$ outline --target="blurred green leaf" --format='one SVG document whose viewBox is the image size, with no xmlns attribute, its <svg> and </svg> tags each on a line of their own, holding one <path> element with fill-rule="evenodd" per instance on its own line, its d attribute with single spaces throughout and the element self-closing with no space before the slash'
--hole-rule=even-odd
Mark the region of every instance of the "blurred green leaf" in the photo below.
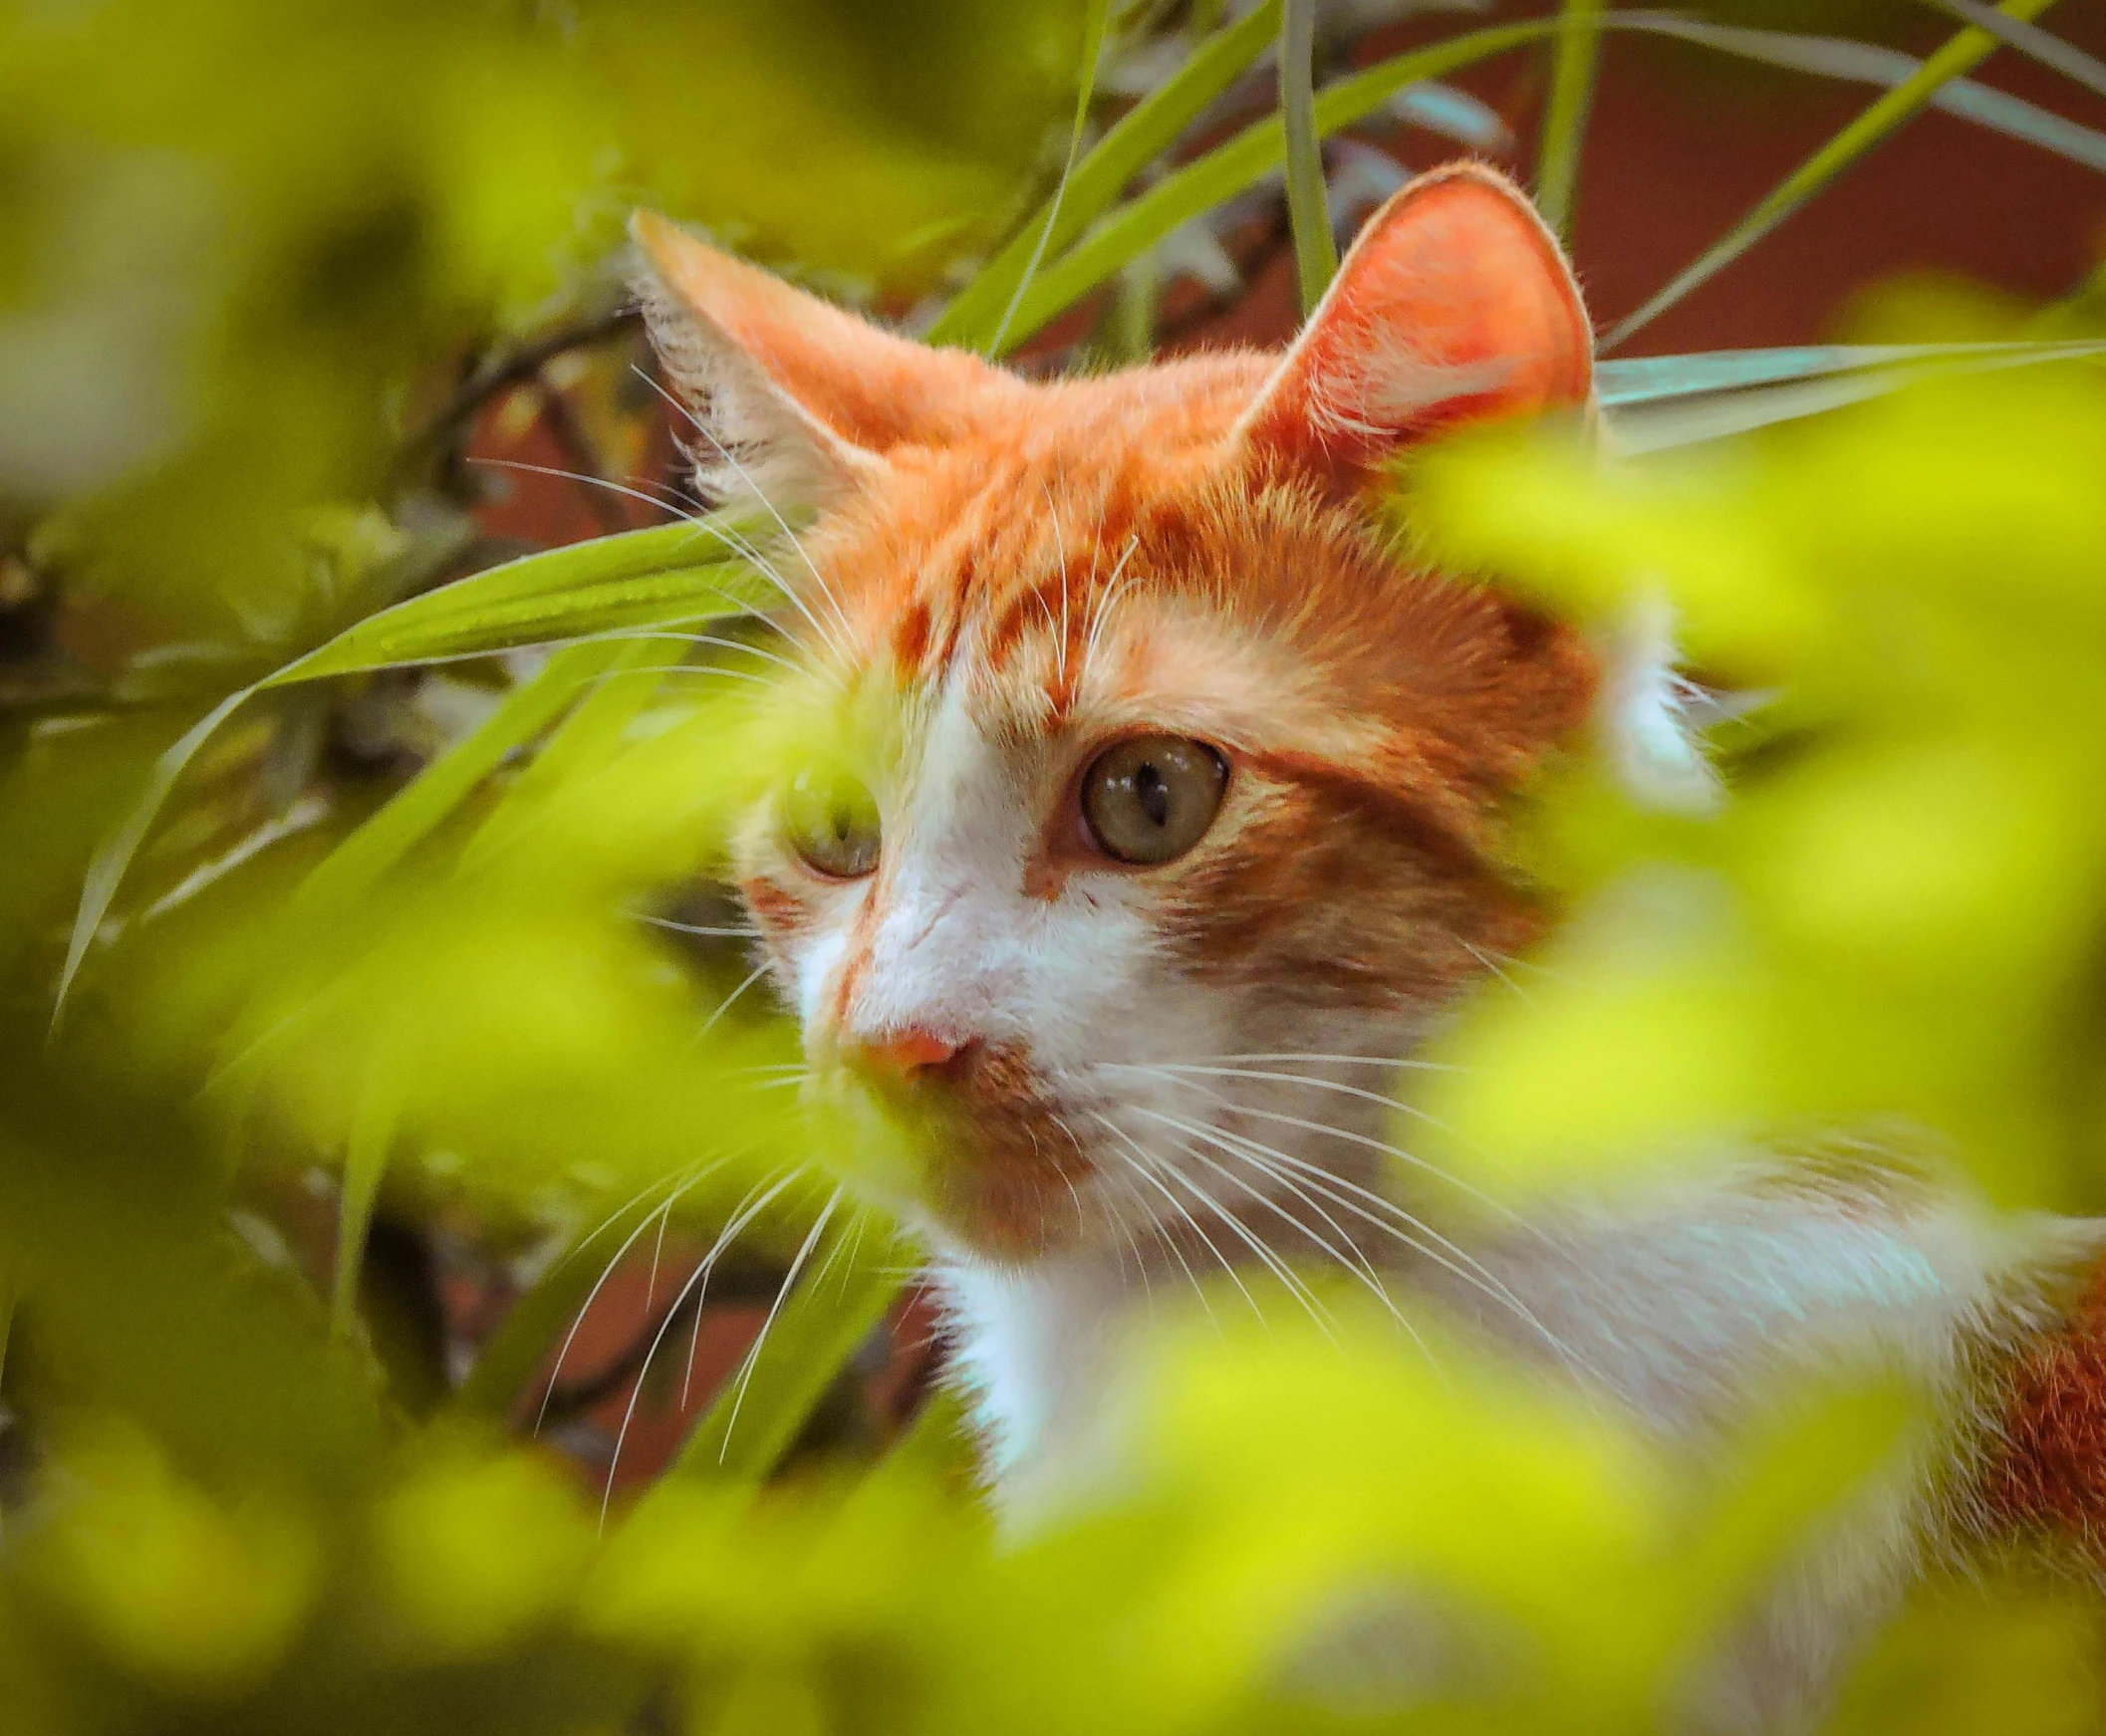
<svg viewBox="0 0 2106 1736">
<path fill-rule="evenodd" d="M 1603 348 L 1614 349 L 1733 261 L 1872 148 L 1921 113 L 1942 87 L 1975 67 L 1999 46 L 1996 38 L 1972 27 L 1959 33 L 1925 63 L 1920 72 L 1869 108 L 1759 201 L 1721 239 L 1607 335 Z M 1999 10 L 2006 16 L 2025 23 L 2044 11 L 2052 0 L 2009 0 Z"/>
<path fill-rule="evenodd" d="M 1278 117 L 1249 125 L 1225 142 L 1172 171 L 1145 192 L 1117 208 L 1082 236 L 1072 249 L 1038 275 L 1021 298 L 1006 338 L 1012 349 L 1077 302 L 1134 257 L 1184 223 L 1256 183 L 1285 160 L 1285 131 Z M 1323 138 L 1375 112 L 1397 92 L 1552 34 L 1556 23 L 1501 26 L 1457 36 L 1431 48 L 1394 57 L 1332 85 L 1316 96 L 1313 125 Z"/>
<path fill-rule="evenodd" d="M 1175 141 L 1190 124 L 1272 41 L 1278 26 L 1279 0 L 1264 0 L 1250 14 L 1205 39 L 1176 74 L 1125 114 L 1066 175 L 1059 193 L 1034 212 L 1008 244 L 947 305 L 924 336 L 929 344 L 998 350 L 997 331 L 1035 267 L 1033 262 L 1061 251 L 1112 203 L 1131 180 Z"/>
</svg>

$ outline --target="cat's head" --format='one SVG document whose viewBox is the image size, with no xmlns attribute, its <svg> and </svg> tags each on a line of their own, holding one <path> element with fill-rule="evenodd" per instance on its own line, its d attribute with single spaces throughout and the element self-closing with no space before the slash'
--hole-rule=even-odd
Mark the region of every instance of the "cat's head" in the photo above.
<svg viewBox="0 0 2106 1736">
<path fill-rule="evenodd" d="M 789 783 L 749 816 L 737 841 L 737 878 L 818 1076 L 851 1079 L 928 1129 L 926 1161 L 900 1204 L 950 1251 L 1010 1262 L 1081 1250 L 1148 1262 L 1241 1260 L 1254 1239 L 1293 1255 L 1366 1239 L 1361 1188 L 1387 1136 L 1385 1064 L 1409 1054 L 1461 984 L 1529 940 L 1538 915 L 1499 864 L 1501 815 L 1515 790 L 1587 717 L 1599 672 L 1581 637 L 1485 589 L 1415 568 L 1370 504 L 1387 466 L 1414 441 L 1470 420 L 1590 403 L 1591 330 L 1558 246 L 1519 193 L 1491 171 L 1468 165 L 1422 177 L 1373 217 L 1297 342 L 1282 355 L 1221 354 L 1043 383 L 882 331 L 646 216 L 637 222 L 654 336 L 696 420 L 696 462 L 707 490 L 810 516 L 808 530 L 776 549 L 790 653 L 828 681 L 898 693 L 897 727 L 875 761 Z"/>
</svg>

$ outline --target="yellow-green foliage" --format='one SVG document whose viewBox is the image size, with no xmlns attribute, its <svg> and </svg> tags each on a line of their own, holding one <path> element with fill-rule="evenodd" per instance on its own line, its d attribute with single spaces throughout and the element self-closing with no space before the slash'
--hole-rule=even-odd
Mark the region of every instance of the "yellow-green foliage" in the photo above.
<svg viewBox="0 0 2106 1736">
<path fill-rule="evenodd" d="M 1914 1392 L 1849 1384 L 1793 1394 L 1702 1474 L 1442 1327 L 1257 1288 L 1188 1318 L 1165 1299 L 1130 1469 L 1091 1516 L 1015 1542 L 996 1538 L 944 1402 L 882 1456 L 779 1469 L 822 1390 L 884 1312 L 911 1252 L 833 1189 L 841 1167 L 882 1184 L 898 1150 L 855 1108 L 777 1089 L 797 1050 L 732 949 L 682 951 L 657 918 L 716 867 L 742 807 L 815 758 L 886 751 L 891 697 L 772 686 L 739 523 L 654 529 L 504 565 L 470 521 L 448 394 L 550 329 L 603 326 L 619 292 L 606 256 L 630 204 L 650 199 L 832 287 L 915 299 L 1006 241 L 944 330 L 991 347 L 1056 314 L 1196 208 L 1247 185 L 1284 144 L 1269 131 L 1115 202 L 1263 48 L 1269 21 L 1230 27 L 1079 161 L 1062 202 L 1037 170 L 1068 153 L 1082 45 L 1178 14 L 1040 0 L 161 5 L 36 0 L 0 11 L 0 610 L 20 578 L 56 598 L 64 656 L 0 700 L 0 1729 L 47 1736 L 169 1730 L 542 1732 L 1619 1732 L 1655 1728 L 1695 1669 L 1836 1504 L 1921 1427 Z M 1460 444 L 1417 467 L 1407 506 L 1429 550 L 1614 635 L 1664 607 L 1698 671 L 1760 701 L 1711 732 L 1732 799 L 1708 817 L 1643 814 L 1578 763 L 1539 792 L 1523 855 L 1572 920 L 1467 1008 L 1409 1131 L 1497 1201 L 1704 1163 L 1733 1141 L 1879 1136 L 2018 1207 L 2098 1207 L 2099 944 L 2106 907 L 2106 378 L 2072 368 L 1936 384 L 1689 457 L 1625 464 L 1533 434 Z M 611 1253 L 673 1217 L 705 1241 L 743 1231 L 807 1275 L 662 1481 L 606 1508 L 553 1450 L 521 1438 L 517 1404 Z M 2097 1613 L 2063 1585 L 1932 1587 L 1849 1680 L 1831 1728 L 2062 1736 L 2106 1722 Z M 381 1207 L 540 1256 L 522 1300 L 452 1391 L 407 1391 L 356 1287 L 368 1217 Z M 339 775 L 316 744 L 333 713 L 399 697 L 390 670 L 446 658 L 419 694 L 446 712 L 387 774 Z M 307 1172 L 336 1205 L 335 1289 L 279 1255 L 246 1190 Z M 1387 62 L 1316 109 L 1339 126 L 1431 64 Z M 629 352 L 578 365 L 575 400 L 619 424 Z M 1534 26 L 1456 49 L 1443 67 L 1546 40 Z M 1354 1643 L 1403 1614 L 1414 1646 Z"/>
<path fill-rule="evenodd" d="M 1638 815 L 1596 779 L 1563 793 L 1544 818 L 1542 865 L 1576 901 L 1576 920 L 1525 983 L 1535 1011 L 1492 1000 L 1469 1038 L 1475 1071 L 1456 1075 L 1440 1106 L 1496 1166 L 1540 1180 L 1575 1160 L 1677 1158 L 1722 1133 L 1851 1133 L 1913 1126 L 2009 1204 L 2099 1209 L 2097 945 L 2106 904 L 2106 832 L 2091 793 L 2106 773 L 2106 716 L 2098 677 L 2106 651 L 2106 383 L 2094 370 L 2048 371 L 1927 385 L 1701 458 L 1623 467 L 1530 440 L 1446 455 L 1426 467 L 1414 496 L 1417 523 L 1452 562 L 1495 569 L 1552 608 L 1602 624 L 1664 605 L 1695 666 L 1766 697 L 1712 734 L 1734 790 L 1722 812 L 1681 822 Z"/>
</svg>

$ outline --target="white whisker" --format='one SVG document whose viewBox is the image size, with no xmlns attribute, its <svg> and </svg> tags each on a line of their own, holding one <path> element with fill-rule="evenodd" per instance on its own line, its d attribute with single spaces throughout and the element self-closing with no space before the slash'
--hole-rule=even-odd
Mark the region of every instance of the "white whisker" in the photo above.
<svg viewBox="0 0 2106 1736">
<path fill-rule="evenodd" d="M 746 1392 L 766 1341 L 804 1266 L 843 1197 L 843 1189 L 837 1185 L 794 1257 L 781 1286 L 747 1354 L 738 1376 L 718 1453 L 718 1463 L 724 1461 Z M 823 1268 L 814 1281 L 815 1287 L 825 1274 Z"/>
</svg>

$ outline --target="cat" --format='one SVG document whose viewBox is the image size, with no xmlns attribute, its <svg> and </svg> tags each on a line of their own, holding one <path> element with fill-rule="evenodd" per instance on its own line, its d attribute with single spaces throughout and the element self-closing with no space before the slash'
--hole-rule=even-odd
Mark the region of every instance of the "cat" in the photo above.
<svg viewBox="0 0 2106 1736">
<path fill-rule="evenodd" d="M 1522 193 L 1489 167 L 1465 162 L 1419 176 L 1372 216 L 1285 353 L 1226 352 L 1042 382 L 890 333 L 640 213 L 640 294 L 659 357 L 694 417 L 697 484 L 710 499 L 810 521 L 788 559 L 783 630 L 798 659 L 846 680 L 884 679 L 902 694 L 902 749 L 876 787 L 816 778 L 760 804 L 738 830 L 735 877 L 816 1075 L 849 1078 L 935 1129 L 925 1169 L 885 1201 L 922 1233 L 999 1504 L 1020 1523 L 1086 1489 L 1117 1454 L 1122 1337 L 1154 1286 L 1215 1271 L 1320 1261 L 1360 1268 L 1442 1304 L 1513 1354 L 1580 1376 L 1666 1440 L 1715 1439 L 1774 1378 L 1847 1362 L 1899 1368 L 1944 1393 L 1951 1423 L 1801 1562 L 1734 1641 L 1692 1718 L 1709 1729 L 1773 1729 L 1805 1714 L 1858 1634 L 1926 1568 L 2029 1538 L 2085 1538 L 2106 1507 L 2106 1303 L 2084 1289 L 2099 1238 L 2089 1225 L 1990 1219 L 1928 1173 L 1856 1148 L 1749 1154 L 1641 1197 L 1548 1203 L 1526 1226 L 1457 1244 L 1442 1230 L 1442 1181 L 1407 1170 L 1412 1197 L 1385 1198 L 1390 1079 L 1490 960 L 1528 948 L 1550 916 L 1500 862 L 1513 796 L 1556 755 L 1601 750 L 1648 796 L 1687 801 L 1696 766 L 1658 635 L 1619 653 L 1499 593 L 1415 566 L 1382 501 L 1386 469 L 1420 440 L 1489 418 L 1592 413 L 1593 334 L 1570 265 Z"/>
</svg>

